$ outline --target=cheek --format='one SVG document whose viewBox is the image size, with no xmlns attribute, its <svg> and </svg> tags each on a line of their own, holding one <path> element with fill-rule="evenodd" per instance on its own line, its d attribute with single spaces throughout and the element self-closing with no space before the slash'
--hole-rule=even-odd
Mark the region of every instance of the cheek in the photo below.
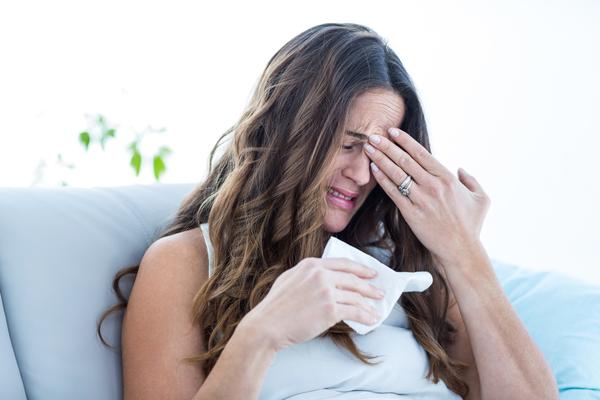
<svg viewBox="0 0 600 400">
<path fill-rule="evenodd" d="M 328 176 L 328 183 L 333 184 L 341 174 L 342 169 L 344 168 L 343 163 L 339 162 L 339 159 L 333 166 L 329 172 Z"/>
</svg>

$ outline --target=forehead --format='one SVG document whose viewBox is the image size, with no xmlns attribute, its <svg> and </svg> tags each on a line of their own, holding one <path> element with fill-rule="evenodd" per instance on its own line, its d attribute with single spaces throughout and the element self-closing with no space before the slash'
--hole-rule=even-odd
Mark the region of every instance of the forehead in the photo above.
<svg viewBox="0 0 600 400">
<path fill-rule="evenodd" d="M 359 139 L 365 139 L 364 135 L 377 134 L 388 136 L 387 129 L 390 127 L 399 127 L 403 119 L 405 112 L 405 105 L 401 96 L 388 89 L 372 89 L 356 97 L 351 104 L 345 131 L 348 134 Z"/>
</svg>

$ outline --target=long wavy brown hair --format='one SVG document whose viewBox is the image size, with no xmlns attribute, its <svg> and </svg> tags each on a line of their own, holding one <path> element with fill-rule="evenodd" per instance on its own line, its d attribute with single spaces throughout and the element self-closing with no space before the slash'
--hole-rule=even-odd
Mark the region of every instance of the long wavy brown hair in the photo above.
<svg viewBox="0 0 600 400">
<path fill-rule="evenodd" d="M 201 363 L 205 374 L 209 374 L 241 319 L 263 299 L 278 276 L 304 258 L 320 256 L 331 233 L 326 232 L 324 224 L 328 172 L 342 144 L 343 134 L 352 100 L 369 89 L 382 88 L 392 90 L 403 98 L 406 110 L 400 127 L 430 151 L 428 134 L 422 108 L 413 83 L 398 57 L 388 46 L 386 41 L 368 27 L 350 23 L 326 23 L 308 29 L 287 42 L 269 61 L 241 118 L 219 138 L 210 154 L 208 176 L 182 202 L 176 216 L 160 237 L 197 228 L 208 221 L 210 239 L 213 245 L 213 270 L 207 281 L 198 289 L 193 302 L 194 323 L 200 323 L 207 352 L 185 358 L 186 362 Z M 455 339 L 456 329 L 447 318 L 449 295 L 447 283 L 432 255 L 415 236 L 396 206 L 377 184 L 343 231 L 334 236 L 368 253 L 375 247 L 387 251 L 390 266 L 403 271 L 429 271 L 434 277 L 432 286 L 423 293 L 403 293 L 400 301 L 407 314 L 414 336 L 426 351 L 429 363 L 427 378 L 437 383 L 441 378 L 451 390 L 465 398 L 470 388 L 461 377 L 465 364 L 451 358 L 445 350 Z M 342 321 L 319 335 L 328 337 L 370 366 L 370 357 L 359 350 L 349 335 L 352 329 Z M 101 333 L 101 324 L 108 315 L 126 308 L 127 300 L 119 288 L 120 278 L 137 273 L 139 266 L 121 269 L 112 282 L 119 302 L 100 316 L 97 332 L 104 344 L 108 346 Z M 223 154 L 215 162 L 215 152 L 223 145 Z"/>
</svg>

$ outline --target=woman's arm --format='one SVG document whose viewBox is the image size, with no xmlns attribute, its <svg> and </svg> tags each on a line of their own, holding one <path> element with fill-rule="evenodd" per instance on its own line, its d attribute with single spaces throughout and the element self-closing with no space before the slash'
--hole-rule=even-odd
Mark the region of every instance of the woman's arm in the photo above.
<svg viewBox="0 0 600 400">
<path fill-rule="evenodd" d="M 215 365 L 192 400 L 250 400 L 258 398 L 267 371 L 277 352 L 274 346 L 260 330 L 258 326 L 252 324 L 243 319 L 236 328 L 234 333 L 226 345 Z"/>
<path fill-rule="evenodd" d="M 482 223 L 492 201 L 475 178 L 462 169 L 457 170 L 458 178 L 434 157 L 429 150 L 405 131 L 393 127 L 388 130 L 390 138 L 377 135 L 369 135 L 369 146 L 364 147 L 366 155 L 372 160 L 371 167 L 374 177 L 397 207 L 419 241 L 431 252 L 445 272 L 462 314 L 477 366 L 483 399 L 558 399 L 558 392 L 552 372 L 511 306 L 494 274 L 491 263 L 479 239 Z M 398 184 L 408 177 L 415 177 L 415 184 L 411 196 L 398 190 Z"/>
<path fill-rule="evenodd" d="M 153 243 L 144 255 L 129 300 L 123 323 L 122 339 L 123 373 L 123 396 L 124 400 L 145 399 L 177 400 L 204 399 L 257 399 L 265 373 L 275 354 L 272 337 L 260 333 L 269 325 L 262 325 L 248 319 L 249 313 L 240 321 L 208 377 L 204 375 L 201 365 L 184 363 L 182 358 L 206 352 L 206 348 L 201 332 L 201 325 L 193 321 L 191 310 L 195 294 L 208 278 L 208 257 L 201 232 L 199 228 L 161 238 Z"/>
<path fill-rule="evenodd" d="M 558 390 L 552 371 L 512 307 L 496 277 L 490 260 L 484 248 L 480 246 L 464 256 L 462 262 L 452 265 L 443 265 L 452 291 L 459 306 L 461 315 L 469 337 L 472 353 L 475 359 L 480 384 L 481 398 L 486 400 L 493 399 L 558 399 Z"/>
<path fill-rule="evenodd" d="M 468 400 L 477 400 L 481 399 L 481 388 L 477 369 L 477 365 L 471 348 L 470 339 L 460 312 L 458 304 L 455 302 L 455 298 L 450 288 L 450 306 L 448 309 L 448 317 L 457 330 L 455 341 L 447 349 L 448 355 L 453 358 L 469 365 L 469 366 L 463 373 L 462 377 L 469 386 L 469 394 L 463 399 Z"/>
</svg>

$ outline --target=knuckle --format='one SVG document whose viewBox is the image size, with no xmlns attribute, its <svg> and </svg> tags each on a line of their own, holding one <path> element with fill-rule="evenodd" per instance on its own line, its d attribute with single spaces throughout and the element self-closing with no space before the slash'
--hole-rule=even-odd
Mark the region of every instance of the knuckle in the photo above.
<svg viewBox="0 0 600 400">
<path fill-rule="evenodd" d="M 331 319 L 335 317 L 336 315 L 336 307 L 335 303 L 328 302 L 323 305 L 323 313 L 328 317 L 326 318 Z"/>
<path fill-rule="evenodd" d="M 334 289 L 328 286 L 322 286 L 319 291 L 322 298 L 328 303 L 333 303 L 335 302 Z"/>
<path fill-rule="evenodd" d="M 313 268 L 319 266 L 319 258 L 313 257 L 309 257 L 305 258 L 306 261 L 308 266 L 313 267 Z"/>
<path fill-rule="evenodd" d="M 312 268 L 315 266 L 315 258 L 313 257 L 305 257 L 307 258 L 303 258 L 298 264 L 300 266 L 307 269 Z"/>
<path fill-rule="evenodd" d="M 442 185 L 449 188 L 454 187 L 455 180 L 454 176 L 447 174 L 442 174 L 440 178 Z"/>
<path fill-rule="evenodd" d="M 441 197 L 443 194 L 444 190 L 442 185 L 435 183 L 433 183 L 427 187 L 427 192 L 434 197 Z"/>
<path fill-rule="evenodd" d="M 382 153 L 379 151 L 375 150 L 375 152 L 371 154 L 372 159 L 376 161 L 380 161 L 382 158 Z"/>
<path fill-rule="evenodd" d="M 400 184 L 400 183 L 404 182 L 408 176 L 408 175 L 405 171 L 401 170 L 396 174 L 396 180 L 393 182 L 397 182 L 399 183 L 394 186 L 398 187 Z"/>
<path fill-rule="evenodd" d="M 421 147 L 417 149 L 415 155 L 418 160 L 421 161 L 425 160 L 430 154 L 424 147 Z"/>
<path fill-rule="evenodd" d="M 327 275 L 325 270 L 321 268 L 313 268 L 312 272 L 312 276 L 315 282 L 320 286 L 326 286 L 327 279 Z"/>
</svg>

